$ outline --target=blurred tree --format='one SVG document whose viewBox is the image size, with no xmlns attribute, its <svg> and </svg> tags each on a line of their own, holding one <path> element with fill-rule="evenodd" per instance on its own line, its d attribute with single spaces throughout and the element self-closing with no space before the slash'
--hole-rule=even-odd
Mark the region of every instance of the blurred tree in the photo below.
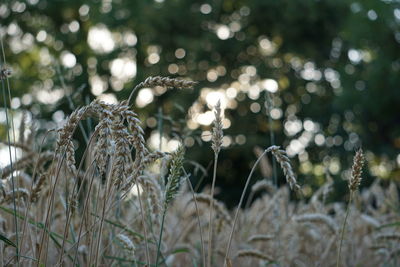
<svg viewBox="0 0 400 267">
<path fill-rule="evenodd" d="M 37 117 L 53 120 L 56 126 L 72 109 L 67 97 L 71 97 L 75 106 L 81 106 L 97 96 L 107 101 L 127 98 L 133 86 L 147 77 L 156 75 L 189 77 L 200 82 L 194 91 L 166 91 L 159 88 L 143 89 L 137 93 L 136 105 L 150 137 L 156 144 L 157 120 L 160 107 L 163 115 L 163 132 L 169 141 L 175 134 L 182 137 L 189 148 L 189 157 L 207 166 L 212 159 L 210 145 L 196 142 L 201 134 L 203 142 L 209 140 L 210 124 L 213 118 L 210 110 L 218 98 L 222 98 L 226 119 L 224 144 L 231 149 L 222 152 L 217 184 L 230 194 L 220 195 L 230 202 L 241 190 L 244 179 L 255 156 L 253 150 L 255 146 L 270 146 L 270 128 L 275 136 L 275 143 L 285 147 L 289 155 L 296 157 L 301 183 L 306 184 L 306 193 L 325 181 L 325 168 L 336 180 L 339 187 L 346 186 L 340 179 L 347 176 L 354 149 L 362 145 L 367 152 L 370 177 L 399 178 L 400 119 L 397 106 L 400 102 L 399 77 L 400 8 L 396 1 L 347 1 L 343 0 L 331 1 L 305 0 L 301 1 L 230 0 L 200 1 L 168 0 L 145 1 L 99 0 L 85 1 L 37 0 L 17 1 L 11 0 L 0 3 L 1 32 L 5 43 L 6 57 L 14 72 L 11 82 L 14 108 L 29 108 Z M 272 105 L 268 113 L 265 107 L 265 94 L 272 91 Z M 164 148 L 173 146 L 174 142 L 169 142 Z"/>
</svg>

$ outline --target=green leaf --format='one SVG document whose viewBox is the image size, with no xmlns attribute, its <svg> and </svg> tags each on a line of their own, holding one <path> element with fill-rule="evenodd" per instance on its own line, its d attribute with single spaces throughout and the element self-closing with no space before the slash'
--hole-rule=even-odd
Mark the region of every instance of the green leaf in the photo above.
<svg viewBox="0 0 400 267">
<path fill-rule="evenodd" d="M 0 233 L 0 240 L 1 240 L 8 245 L 16 248 L 17 246 L 10 240 Z"/>
<path fill-rule="evenodd" d="M 133 236 L 135 236 L 140 239 L 143 240 L 144 240 L 144 236 L 138 233 L 131 230 L 125 226 L 123 225 L 108 219 L 103 220 L 107 223 L 112 225 L 127 232 L 128 233 Z M 97 218 L 99 218 L 101 217 L 93 213 L 91 213 L 91 215 Z M 149 243 L 155 244 L 155 242 L 151 240 L 148 240 Z"/>
<path fill-rule="evenodd" d="M 400 220 L 399 222 L 395 222 L 387 224 L 384 224 L 376 228 L 378 230 L 389 227 L 400 227 Z"/>
</svg>

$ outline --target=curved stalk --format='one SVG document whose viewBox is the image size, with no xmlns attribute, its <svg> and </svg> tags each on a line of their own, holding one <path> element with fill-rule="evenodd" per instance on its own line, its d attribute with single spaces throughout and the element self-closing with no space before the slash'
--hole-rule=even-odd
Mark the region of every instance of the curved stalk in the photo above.
<svg viewBox="0 0 400 267">
<path fill-rule="evenodd" d="M 226 266 L 226 262 L 227 262 L 230 249 L 233 236 L 233 235 L 237 221 L 240 208 L 243 202 L 245 194 L 249 185 L 251 178 L 254 172 L 256 167 L 260 161 L 268 151 L 269 150 L 265 150 L 259 157 L 253 166 L 248 177 L 244 188 L 237 208 L 236 211 L 232 228 L 229 238 L 224 261 L 224 266 Z"/>
</svg>

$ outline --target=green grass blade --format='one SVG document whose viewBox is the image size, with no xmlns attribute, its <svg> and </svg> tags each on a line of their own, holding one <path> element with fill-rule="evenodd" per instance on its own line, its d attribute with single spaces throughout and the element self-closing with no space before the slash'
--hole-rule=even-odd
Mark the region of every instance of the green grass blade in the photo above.
<svg viewBox="0 0 400 267">
<path fill-rule="evenodd" d="M 16 244 L 15 244 L 10 240 L 6 237 L 0 233 L 0 240 L 7 244 L 7 245 L 17 248 Z"/>
<path fill-rule="evenodd" d="M 400 221 L 396 222 L 390 223 L 387 224 L 384 224 L 376 228 L 378 230 L 385 228 L 392 227 L 400 227 Z"/>
</svg>

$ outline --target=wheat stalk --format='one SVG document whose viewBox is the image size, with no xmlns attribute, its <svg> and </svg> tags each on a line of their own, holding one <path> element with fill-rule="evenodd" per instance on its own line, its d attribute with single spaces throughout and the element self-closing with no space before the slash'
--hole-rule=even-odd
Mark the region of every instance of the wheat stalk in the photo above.
<svg viewBox="0 0 400 267">
<path fill-rule="evenodd" d="M 341 254 L 341 250 L 343 242 L 347 219 L 350 211 L 350 208 L 352 200 L 353 193 L 357 190 L 359 185 L 360 185 L 361 179 L 362 170 L 364 162 L 364 157 L 362 149 L 360 148 L 356 153 L 355 157 L 354 155 L 352 170 L 352 174 L 348 182 L 348 186 L 350 191 L 350 194 L 348 203 L 341 233 L 337 256 L 337 267 L 339 267 Z"/>
<path fill-rule="evenodd" d="M 211 199 L 210 205 L 209 222 L 209 229 L 208 252 L 208 257 L 207 261 L 209 267 L 211 267 L 212 249 L 212 245 L 213 223 L 213 211 L 214 205 L 213 201 L 215 188 L 216 176 L 217 167 L 218 161 L 218 157 L 222 144 L 223 133 L 222 129 L 222 125 L 221 104 L 219 99 L 215 107 L 215 116 L 213 129 L 212 136 L 212 148 L 214 152 L 214 160 L 213 177 L 210 195 Z"/>
<path fill-rule="evenodd" d="M 160 254 L 162 238 L 166 212 L 167 212 L 168 205 L 172 202 L 176 195 L 178 191 L 182 176 L 182 172 L 184 156 L 185 151 L 183 145 L 180 145 L 176 151 L 172 155 L 171 165 L 170 169 L 170 173 L 167 180 L 166 190 L 164 202 L 164 209 L 162 219 L 158 245 L 157 249 L 156 266 L 158 266 L 158 261 Z"/>
</svg>

